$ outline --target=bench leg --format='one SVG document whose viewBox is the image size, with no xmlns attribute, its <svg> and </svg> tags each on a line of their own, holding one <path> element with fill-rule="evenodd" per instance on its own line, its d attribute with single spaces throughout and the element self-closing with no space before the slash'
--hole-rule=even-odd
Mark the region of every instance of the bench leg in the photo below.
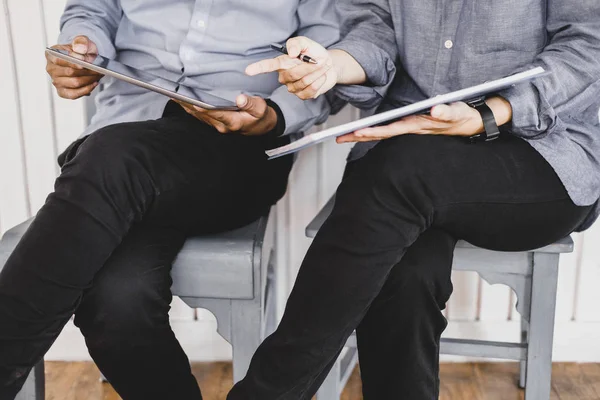
<svg viewBox="0 0 600 400">
<path fill-rule="evenodd" d="M 316 395 L 316 400 L 339 400 L 340 398 L 342 389 L 341 384 L 341 358 L 338 358 L 325 380 L 323 382 Z"/>
<path fill-rule="evenodd" d="M 526 373 L 525 400 L 546 400 L 550 398 L 551 387 L 552 355 L 558 270 L 559 255 L 555 254 L 534 253 L 531 298 L 531 311 L 530 316 Z"/>
<path fill-rule="evenodd" d="M 522 390 L 525 388 L 527 367 L 526 360 L 521 360 L 519 367 L 520 374 L 519 375 L 519 386 Z M 528 341 L 528 332 L 529 326 L 528 321 L 521 317 L 521 343 L 526 344 Z"/>
<path fill-rule="evenodd" d="M 245 377 L 252 357 L 261 342 L 261 329 L 262 313 L 260 301 L 252 300 L 232 300 L 231 329 L 231 343 L 233 350 L 233 373 L 234 383 L 236 383 Z"/>
<path fill-rule="evenodd" d="M 43 360 L 36 365 L 29 375 L 22 389 L 14 400 L 44 400 L 45 396 L 45 385 L 44 364 Z"/>
</svg>

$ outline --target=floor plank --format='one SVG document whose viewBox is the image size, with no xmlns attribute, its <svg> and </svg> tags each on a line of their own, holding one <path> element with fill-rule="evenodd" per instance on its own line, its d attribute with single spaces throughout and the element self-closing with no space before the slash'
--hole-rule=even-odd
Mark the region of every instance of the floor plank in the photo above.
<svg viewBox="0 0 600 400">
<path fill-rule="evenodd" d="M 483 399 L 483 394 L 480 385 L 476 378 L 477 365 L 472 363 L 458 363 L 456 364 L 442 364 L 440 367 L 440 400 L 460 400 Z"/>
<path fill-rule="evenodd" d="M 517 388 L 518 364 L 514 363 L 447 363 L 440 366 L 441 389 L 440 400 L 523 400 L 523 392 Z M 47 389 L 46 400 L 120 400 L 109 384 L 102 384 L 99 380 L 100 375 L 94 363 L 84 362 L 71 363 L 65 362 L 46 362 L 46 385 Z M 600 364 L 557 363 L 553 365 L 552 400 L 600 400 Z M 194 363 L 192 369 L 202 389 L 204 400 L 224 400 L 231 386 L 232 378 L 232 363 L 222 362 L 214 363 Z M 341 400 L 362 400 L 360 374 L 356 368 L 342 395 Z"/>
<path fill-rule="evenodd" d="M 231 363 L 225 362 L 219 362 L 217 363 L 194 363 L 192 366 L 192 371 L 197 379 L 201 387 L 203 396 L 206 400 L 213 399 L 225 399 L 227 394 L 231 387 L 233 374 Z"/>
<path fill-rule="evenodd" d="M 476 365 L 475 372 L 475 376 L 481 388 L 482 393 L 494 393 L 497 400 L 524 400 L 524 395 L 523 391 L 517 389 L 518 381 L 518 364 L 514 363 L 482 363 Z"/>
<path fill-rule="evenodd" d="M 362 392 L 361 394 L 362 387 L 360 377 L 360 372 L 358 368 L 355 368 L 347 384 L 342 393 L 341 400 L 362 400 Z"/>
<path fill-rule="evenodd" d="M 582 372 L 582 367 L 580 364 L 570 363 L 562 363 L 553 365 L 553 374 L 552 387 L 557 396 L 555 398 L 562 400 L 578 400 L 582 399 L 589 400 L 594 400 L 599 398 L 594 388 L 586 383 L 587 379 L 585 375 Z"/>
<path fill-rule="evenodd" d="M 600 364 L 587 364 L 581 367 L 582 373 L 585 379 L 585 384 L 592 389 L 596 399 L 600 399 Z"/>
</svg>

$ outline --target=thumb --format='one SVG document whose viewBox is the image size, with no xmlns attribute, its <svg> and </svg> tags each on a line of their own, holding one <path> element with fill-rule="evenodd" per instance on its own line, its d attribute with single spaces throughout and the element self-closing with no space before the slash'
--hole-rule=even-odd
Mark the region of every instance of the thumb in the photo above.
<svg viewBox="0 0 600 400">
<path fill-rule="evenodd" d="M 97 49 L 95 44 L 89 39 L 85 36 L 81 35 L 74 38 L 72 44 L 72 48 L 76 53 L 83 54 L 89 54 L 87 53 L 97 54 Z"/>
<path fill-rule="evenodd" d="M 265 100 L 260 97 L 256 96 L 248 96 L 241 93 L 236 99 L 236 104 L 240 110 L 240 111 L 244 111 L 256 118 L 262 118 L 266 112 L 267 106 Z"/>
<path fill-rule="evenodd" d="M 456 116 L 454 110 L 451 106 L 444 104 L 433 107 L 431 111 L 431 115 L 432 117 L 441 121 L 445 121 L 449 122 L 455 120 Z"/>
<path fill-rule="evenodd" d="M 302 54 L 310 51 L 314 44 L 316 43 L 307 38 L 302 36 L 298 36 L 287 40 L 286 45 L 287 50 L 290 57 L 295 58 Z"/>
</svg>

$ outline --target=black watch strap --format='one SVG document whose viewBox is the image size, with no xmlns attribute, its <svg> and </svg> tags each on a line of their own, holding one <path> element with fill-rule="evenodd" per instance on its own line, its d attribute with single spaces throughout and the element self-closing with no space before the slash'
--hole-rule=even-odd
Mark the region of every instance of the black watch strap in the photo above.
<svg viewBox="0 0 600 400">
<path fill-rule="evenodd" d="M 489 106 L 485 103 L 485 99 L 486 98 L 482 97 L 471 101 L 467 101 L 468 105 L 476 109 L 480 114 L 482 118 L 484 127 L 485 129 L 484 133 L 475 135 L 468 138 L 471 143 L 483 141 L 489 141 L 497 139 L 500 135 L 500 131 L 497 124 L 493 113 Z"/>
</svg>

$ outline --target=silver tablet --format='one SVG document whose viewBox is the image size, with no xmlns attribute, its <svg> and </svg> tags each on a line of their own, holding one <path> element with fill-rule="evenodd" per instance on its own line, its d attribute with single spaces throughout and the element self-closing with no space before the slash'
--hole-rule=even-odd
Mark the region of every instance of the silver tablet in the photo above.
<svg viewBox="0 0 600 400">
<path fill-rule="evenodd" d="M 82 55 L 68 51 L 50 48 L 46 48 L 46 52 L 56 57 L 102 74 L 114 77 L 132 84 L 164 95 L 168 97 L 198 106 L 205 109 L 222 110 L 238 110 L 235 102 L 215 96 L 204 91 L 177 83 L 125 64 L 115 60 L 104 57 L 100 55 Z"/>
<path fill-rule="evenodd" d="M 531 69 L 492 81 L 434 97 L 354 121 L 311 134 L 281 147 L 265 151 L 270 159 L 290 154 L 319 143 L 329 138 L 336 137 L 368 127 L 399 119 L 403 117 L 422 112 L 440 104 L 449 104 L 455 102 L 468 100 L 499 91 L 517 84 L 523 83 L 551 74 L 542 67 L 536 67 Z"/>
</svg>

